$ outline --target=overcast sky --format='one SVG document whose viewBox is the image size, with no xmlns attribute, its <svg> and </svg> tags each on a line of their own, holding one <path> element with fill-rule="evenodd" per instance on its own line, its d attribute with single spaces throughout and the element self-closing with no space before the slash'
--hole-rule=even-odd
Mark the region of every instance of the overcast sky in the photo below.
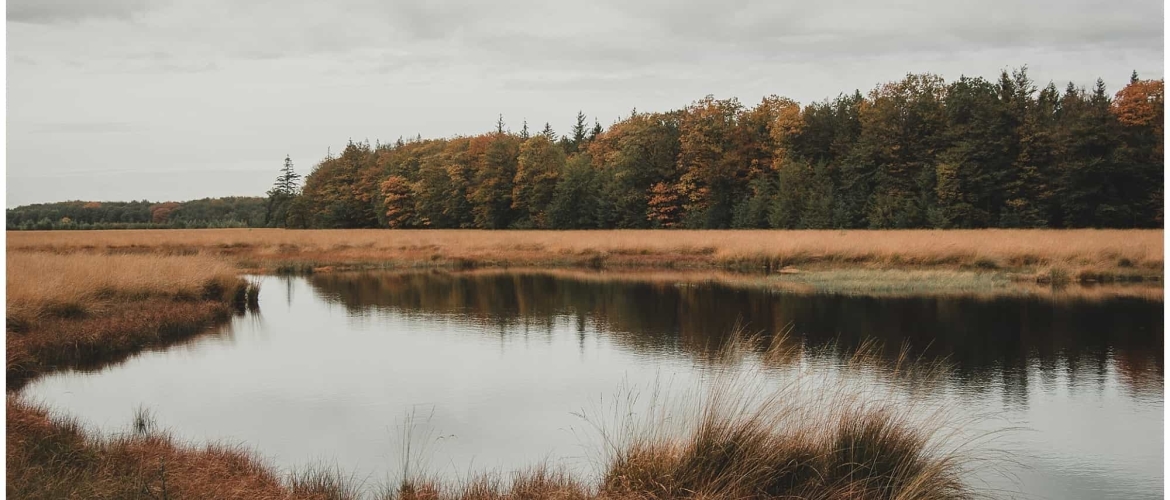
<svg viewBox="0 0 1170 500">
<path fill-rule="evenodd" d="M 1026 65 L 1036 81 L 1089 86 L 1099 76 L 1116 92 L 1135 68 L 1144 79 L 1163 77 L 1163 3 L 1158 0 L 1007 0 L 857 1 L 578 0 L 574 2 L 333 0 L 328 2 L 199 0 L 11 0 L 7 1 L 7 205 L 66 200 L 178 200 L 227 195 L 262 195 L 270 186 L 286 154 L 305 173 L 331 149 L 337 153 L 349 139 L 392 141 L 400 136 L 444 137 L 490 131 L 501 112 L 510 128 L 518 131 L 524 118 L 537 130 L 549 121 L 557 132 L 567 132 L 578 109 L 608 125 L 631 110 L 662 111 L 682 107 L 707 94 L 737 98 L 749 105 L 772 93 L 805 103 L 898 79 L 909 72 L 935 72 L 950 81 L 962 75 L 996 77 L 1001 69 Z"/>
</svg>

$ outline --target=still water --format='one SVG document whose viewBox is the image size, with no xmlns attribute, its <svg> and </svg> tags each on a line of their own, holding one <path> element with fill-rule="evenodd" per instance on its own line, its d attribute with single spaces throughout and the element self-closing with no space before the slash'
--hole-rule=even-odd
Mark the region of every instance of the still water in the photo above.
<svg viewBox="0 0 1170 500">
<path fill-rule="evenodd" d="M 1163 303 L 1136 299 L 1082 300 L 1043 298 L 885 298 L 792 294 L 740 288 L 714 282 L 608 278 L 604 275 L 515 272 L 423 273 L 325 274 L 303 277 L 263 277 L 260 310 L 183 345 L 145 353 L 93 373 L 63 372 L 32 382 L 24 393 L 111 433 L 127 429 L 137 407 L 149 407 L 161 426 L 183 439 L 247 444 L 283 470 L 325 462 L 372 484 L 386 482 L 402 471 L 404 434 L 424 446 L 427 468 L 439 476 L 465 477 L 469 471 L 511 470 L 543 461 L 588 473 L 596 468 L 597 446 L 579 413 L 613 396 L 619 387 L 690 382 L 710 367 L 712 354 L 736 324 L 753 331 L 774 332 L 788 329 L 808 346 L 836 345 L 818 356 L 848 356 L 849 348 L 870 339 L 882 342 L 891 356 L 904 344 L 923 360 L 947 359 L 953 370 L 936 391 L 959 403 L 963 412 L 994 417 L 977 425 L 1013 428 L 993 445 L 1013 458 L 1008 476 L 978 476 L 1003 497 L 1068 499 L 1161 498 L 1163 477 Z"/>
</svg>

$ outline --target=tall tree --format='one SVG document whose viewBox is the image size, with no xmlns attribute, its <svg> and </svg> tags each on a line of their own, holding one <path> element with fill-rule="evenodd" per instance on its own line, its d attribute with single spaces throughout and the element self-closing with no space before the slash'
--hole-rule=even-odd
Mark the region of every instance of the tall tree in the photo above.
<svg viewBox="0 0 1170 500">
<path fill-rule="evenodd" d="M 476 225 L 481 228 L 494 229 L 508 228 L 513 221 L 515 213 L 512 209 L 513 184 L 516 175 L 519 146 L 518 137 L 506 134 L 498 133 L 487 139 L 486 149 L 478 161 L 475 178 L 476 182 L 469 196 Z"/>
<path fill-rule="evenodd" d="M 566 153 L 575 153 L 580 151 L 584 144 L 587 138 L 586 116 L 580 110 L 577 115 L 575 124 L 572 128 L 572 138 L 570 142 L 570 148 Z"/>
<path fill-rule="evenodd" d="M 538 135 L 527 140 L 521 145 L 513 187 L 512 200 L 512 209 L 516 211 L 517 227 L 530 228 L 544 228 L 549 227 L 547 212 L 566 160 L 563 150 L 543 136 Z"/>
<path fill-rule="evenodd" d="M 267 199 L 264 221 L 264 225 L 270 227 L 286 227 L 288 211 L 290 204 L 299 193 L 299 180 L 301 176 L 296 173 L 290 156 L 286 155 L 283 166 L 273 186 L 267 193 Z"/>
<path fill-rule="evenodd" d="M 680 187 L 685 196 L 685 223 L 688 227 L 701 228 L 725 228 L 730 226 L 733 203 L 743 192 L 741 180 L 746 178 L 751 165 L 743 163 L 735 150 L 735 138 L 738 119 L 742 106 L 736 99 L 717 100 L 711 95 L 686 108 L 680 123 L 680 151 L 678 157 L 678 168 L 683 172 L 680 178 Z"/>
<path fill-rule="evenodd" d="M 875 193 L 867 205 L 866 217 L 871 228 L 904 228 L 925 226 L 935 195 L 935 172 L 936 156 L 943 145 L 945 128 L 944 83 L 936 74 L 907 75 L 903 80 L 880 86 L 870 93 L 870 97 L 859 110 L 862 130 L 858 146 L 862 149 L 863 161 L 877 166 L 873 179 Z"/>
</svg>

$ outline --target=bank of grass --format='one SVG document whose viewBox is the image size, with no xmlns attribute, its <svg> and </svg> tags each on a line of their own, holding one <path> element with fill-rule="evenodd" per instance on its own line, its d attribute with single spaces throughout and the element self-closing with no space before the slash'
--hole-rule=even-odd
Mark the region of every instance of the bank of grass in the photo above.
<svg viewBox="0 0 1170 500">
<path fill-rule="evenodd" d="M 251 451 L 243 447 L 217 444 L 195 446 L 179 442 L 165 432 L 159 431 L 147 415 L 139 414 L 132 427 L 125 432 L 110 436 L 100 436 L 88 431 L 74 419 L 53 414 L 47 409 L 23 400 L 18 396 L 9 395 L 6 408 L 6 489 L 8 498 L 48 500 L 104 498 L 113 499 L 182 499 L 337 500 L 357 497 L 353 487 L 338 479 L 322 482 L 312 473 L 284 476 L 277 474 Z"/>
<path fill-rule="evenodd" d="M 789 271 L 768 275 L 732 272 L 720 270 L 543 268 L 516 267 L 512 268 L 480 268 L 464 270 L 431 269 L 425 270 L 370 271 L 378 276 L 397 277 L 438 274 L 450 277 L 468 277 L 502 275 L 540 275 L 575 281 L 607 283 L 618 282 L 633 282 L 685 287 L 700 284 L 715 284 L 740 289 L 761 289 L 781 293 L 867 296 L 872 297 L 952 297 L 993 299 L 1007 297 L 1038 297 L 1059 301 L 1092 301 L 1119 298 L 1135 298 L 1154 301 L 1162 301 L 1164 292 L 1159 282 L 1129 283 L 1064 284 L 1040 283 L 1015 279 L 1004 273 L 951 270 L 831 269 L 807 271 Z M 340 279 L 361 275 L 367 271 L 344 271 L 316 275 L 312 280 Z"/>
<path fill-rule="evenodd" d="M 302 271 L 323 268 L 497 267 L 504 266 L 684 269 L 722 269 L 753 272 L 776 272 L 793 268 L 805 270 L 844 269 L 924 269 L 1003 273 L 1022 280 L 1045 280 L 1054 268 L 1074 281 L 1124 281 L 1161 279 L 1163 250 L 1162 230 L 890 230 L 876 231 L 802 230 L 798 231 L 754 230 L 698 231 L 676 230 L 520 231 L 450 230 L 337 230 L 211 229 L 207 230 L 165 230 L 8 232 L 8 249 L 55 253 L 206 255 L 226 257 L 237 265 L 263 271 Z"/>
<path fill-rule="evenodd" d="M 151 346 L 160 346 L 186 338 L 228 318 L 233 312 L 256 300 L 255 292 L 249 294 L 250 284 L 238 277 L 232 264 L 211 256 L 111 255 L 66 255 L 29 252 L 11 252 L 7 254 L 6 369 L 7 387 L 13 389 L 39 374 L 62 368 L 96 366 Z"/>
<path fill-rule="evenodd" d="M 296 497 L 288 494 L 298 482 L 283 483 L 248 450 L 227 446 L 190 447 L 155 429 L 143 415 L 138 420 L 136 433 L 101 438 L 85 431 L 73 418 L 51 415 L 49 410 L 22 400 L 17 390 L 33 377 L 58 369 L 98 367 L 149 347 L 159 347 L 184 340 L 229 317 L 233 312 L 256 304 L 258 289 L 237 276 L 237 268 L 220 258 L 204 256 L 61 254 L 11 251 L 7 254 L 6 374 L 8 391 L 6 407 L 6 490 L 9 498 L 49 499 L 82 498 L 273 498 L 334 498 L 311 485 L 302 485 Z"/>
</svg>

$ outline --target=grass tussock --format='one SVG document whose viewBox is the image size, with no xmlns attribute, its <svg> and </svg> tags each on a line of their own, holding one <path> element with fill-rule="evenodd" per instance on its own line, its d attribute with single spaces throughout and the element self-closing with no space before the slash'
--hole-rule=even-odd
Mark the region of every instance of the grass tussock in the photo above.
<svg viewBox="0 0 1170 500">
<path fill-rule="evenodd" d="M 379 266 L 472 268 L 490 266 L 716 268 L 772 273 L 788 267 L 826 268 L 863 267 L 878 269 L 945 268 L 992 272 L 1033 273 L 1045 266 L 1061 266 L 1073 269 L 1127 270 L 1132 275 L 1160 276 L 1163 259 L 1162 230 L 854 230 L 723 230 L 484 231 L 480 230 L 335 230 L 219 229 L 207 230 L 48 232 L 9 232 L 8 250 L 66 253 L 189 255 L 219 256 L 256 265 L 267 271 Z"/>
<path fill-rule="evenodd" d="M 656 385 L 646 401 L 638 390 L 623 390 L 609 407 L 580 414 L 597 430 L 601 445 L 600 474 L 589 482 L 546 464 L 509 474 L 477 474 L 458 484 L 446 484 L 416 472 L 379 496 L 386 500 L 665 499 L 757 499 L 946 500 L 984 497 L 964 481 L 977 460 L 968 450 L 978 438 L 963 438 L 946 410 L 921 408 L 916 396 L 946 372 L 941 364 L 922 365 L 906 357 L 884 362 L 877 345 L 863 345 L 846 366 L 794 369 L 778 377 L 764 376 L 770 366 L 792 366 L 809 354 L 797 341 L 781 335 L 769 343 L 737 336 L 718 353 L 723 367 L 687 397 L 667 399 Z M 893 377 L 896 389 L 863 383 L 877 371 Z M 829 382 L 823 375 L 842 370 L 850 375 Z"/>
<path fill-rule="evenodd" d="M 197 447 L 179 443 L 159 429 L 149 411 L 138 409 L 127 433 L 106 437 L 94 437 L 72 419 L 58 417 L 13 395 L 8 398 L 7 492 L 14 498 L 221 498 L 352 500 L 363 498 L 402 500 L 785 499 L 928 500 L 966 499 L 981 496 L 963 481 L 973 462 L 965 450 L 972 443 L 953 432 L 945 411 L 916 407 L 916 395 L 943 373 L 937 365 L 922 365 L 906 358 L 885 362 L 874 345 L 863 346 L 846 366 L 808 367 L 811 356 L 799 342 L 783 335 L 766 344 L 759 338 L 736 337 L 717 354 L 723 363 L 690 396 L 669 400 L 656 390 L 645 405 L 636 391 L 621 393 L 610 411 L 580 414 L 600 432 L 600 475 L 587 479 L 545 464 L 518 471 L 474 474 L 462 482 L 444 482 L 427 475 L 426 466 L 404 468 L 401 482 L 375 488 L 332 467 L 311 467 L 280 476 L 244 448 L 215 445 Z M 409 416 L 401 452 L 424 465 L 427 454 L 409 444 L 416 422 Z M 892 377 L 889 385 L 874 384 L 875 377 Z M 831 381 L 823 376 L 829 372 L 846 374 Z"/>
<path fill-rule="evenodd" d="M 595 491 L 565 470 L 543 464 L 507 474 L 499 473 L 483 473 L 474 475 L 469 479 L 453 485 L 445 485 L 434 479 L 411 478 L 403 481 L 394 489 L 385 489 L 376 496 L 380 500 L 518 500 L 522 499 L 561 500 L 588 500 L 599 498 Z"/>
<path fill-rule="evenodd" d="M 973 461 L 961 449 L 970 443 L 950 429 L 954 420 L 942 410 L 928 410 L 915 403 L 915 388 L 926 388 L 941 372 L 937 365 L 922 366 L 904 358 L 889 364 L 876 355 L 876 346 L 863 346 L 848 368 L 856 375 L 828 383 L 819 369 L 789 374 L 779 386 L 762 381 L 753 369 L 719 372 L 697 397 L 697 403 L 671 412 L 649 412 L 650 417 L 632 425 L 617 426 L 619 433 L 606 436 L 613 449 L 599 488 L 602 497 L 652 499 L 699 498 L 740 499 L 968 499 L 979 495 L 963 480 Z M 790 341 L 781 337 L 756 357 L 764 366 L 800 355 Z M 905 383 L 902 390 L 882 390 L 860 382 L 875 365 Z M 741 358 L 754 353 L 743 340 L 733 340 L 721 355 Z M 751 363 L 726 366 L 757 366 Z"/>
</svg>

